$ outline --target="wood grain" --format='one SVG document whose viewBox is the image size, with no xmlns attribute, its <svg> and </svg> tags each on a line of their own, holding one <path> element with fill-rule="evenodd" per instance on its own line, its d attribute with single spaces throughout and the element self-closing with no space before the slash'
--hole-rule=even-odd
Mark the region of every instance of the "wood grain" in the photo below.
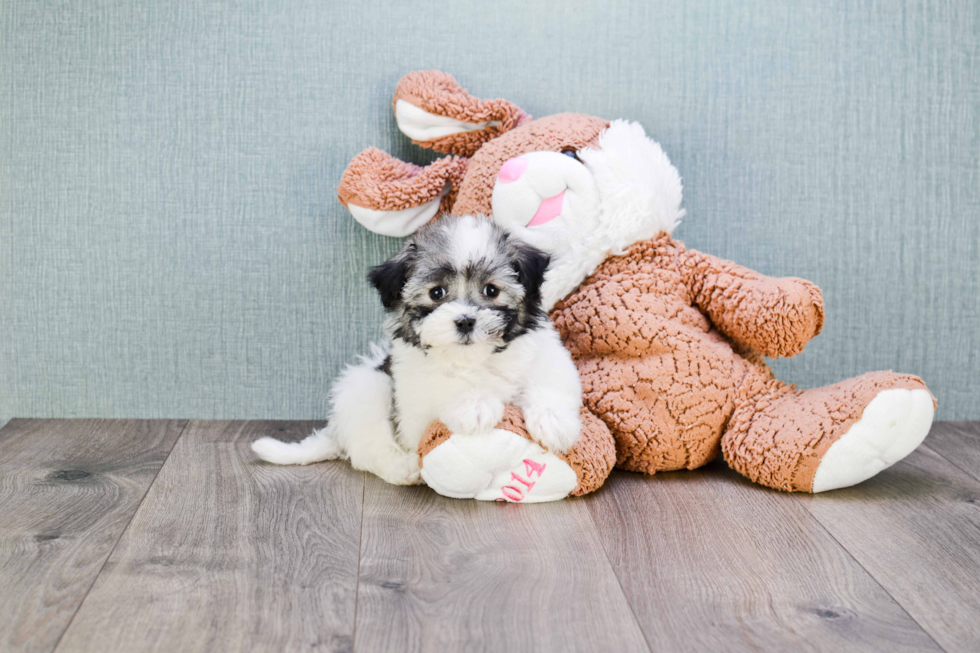
<svg viewBox="0 0 980 653">
<path fill-rule="evenodd" d="M 906 459 L 863 484 L 823 495 L 801 497 L 803 504 L 817 519 L 946 651 L 980 651 L 980 483 L 925 446 L 921 446 Z"/>
<path fill-rule="evenodd" d="M 602 550 L 584 501 L 573 499 L 549 504 L 527 505 L 502 504 L 446 499 L 423 487 L 407 488 L 390 486 L 368 476 L 365 497 L 357 621 L 356 651 L 645 651 L 649 649 Z"/>
<path fill-rule="evenodd" d="M 705 469 L 647 476 L 615 472 L 588 505 L 605 549 L 653 650 L 936 650 L 936 644 L 825 531 L 792 496 L 753 485 L 718 462 Z"/>
<path fill-rule="evenodd" d="M 980 481 L 980 422 L 936 422 L 931 430 L 925 443 L 926 447 L 939 454 L 952 464 L 975 479 Z"/>
<path fill-rule="evenodd" d="M 12 420 L 0 432 L 0 643 L 0 651 L 52 651 L 112 551 L 185 426 L 183 421 L 59 420 Z"/>
<path fill-rule="evenodd" d="M 315 424 L 150 421 L 13 420 L 0 434 L 0 651 L 380 650 L 798 650 L 980 650 L 980 481 L 974 475 L 979 425 L 937 423 L 926 444 L 901 463 L 858 487 L 815 496 L 778 493 L 753 485 L 719 463 L 701 470 L 648 477 L 616 472 L 595 496 L 551 504 L 522 506 L 447 500 L 422 487 L 396 488 L 338 462 L 302 467 L 277 467 L 256 462 L 247 445 L 261 434 L 299 440 Z"/>
<path fill-rule="evenodd" d="M 58 647 L 58 651 L 224 651 L 349 650 L 352 646 L 363 476 L 341 461 L 304 467 L 277 467 L 256 461 L 248 444 L 257 437 L 271 434 L 284 439 L 298 439 L 312 431 L 312 423 L 224 422 L 191 422 Z"/>
</svg>

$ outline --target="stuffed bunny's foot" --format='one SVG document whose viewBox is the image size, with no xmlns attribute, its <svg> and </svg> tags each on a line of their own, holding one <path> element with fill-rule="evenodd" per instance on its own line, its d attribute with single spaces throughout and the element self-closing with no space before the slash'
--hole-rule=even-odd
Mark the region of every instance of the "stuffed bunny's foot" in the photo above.
<svg viewBox="0 0 980 653">
<path fill-rule="evenodd" d="M 577 474 L 565 461 L 528 439 L 509 430 L 497 428 L 488 433 L 476 435 L 453 435 L 423 456 L 421 474 L 424 481 L 439 494 L 453 498 L 468 498 L 480 500 L 531 503 L 553 501 L 565 498 L 578 484 Z"/>
<path fill-rule="evenodd" d="M 895 388 L 881 391 L 867 406 L 862 415 L 824 454 L 813 478 L 812 492 L 816 493 L 851 486 L 868 479 L 907 456 L 924 440 L 932 423 L 934 412 L 933 400 L 928 390 Z"/>
</svg>

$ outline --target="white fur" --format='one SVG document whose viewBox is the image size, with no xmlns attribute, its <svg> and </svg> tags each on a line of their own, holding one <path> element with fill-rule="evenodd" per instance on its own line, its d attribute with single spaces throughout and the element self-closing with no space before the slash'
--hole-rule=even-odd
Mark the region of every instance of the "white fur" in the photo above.
<svg viewBox="0 0 980 653">
<path fill-rule="evenodd" d="M 378 368 L 387 356 L 387 349 L 373 345 L 371 355 L 361 358 L 358 364 L 346 367 L 331 390 L 331 410 L 328 425 L 298 443 L 285 443 L 270 437 L 261 438 L 252 444 L 253 451 L 263 460 L 280 465 L 305 464 L 340 458 L 349 458 L 354 468 L 373 473 L 392 484 L 414 484 L 420 481 L 417 457 L 403 450 L 396 444 L 389 413 L 392 397 L 391 378 Z"/>
<path fill-rule="evenodd" d="M 374 473 L 392 484 L 412 484 L 420 481 L 417 447 L 429 425 L 438 419 L 460 437 L 490 433 L 499 422 L 508 403 L 522 408 L 530 437 L 548 449 L 562 454 L 574 445 L 580 435 L 581 388 L 578 373 L 552 324 L 547 320 L 509 342 L 501 352 L 503 323 L 499 313 L 467 302 L 449 300 L 426 316 L 417 331 L 421 343 L 418 347 L 399 339 L 384 347 L 373 347 L 371 355 L 343 371 L 332 389 L 330 424 L 299 443 L 286 443 L 265 437 L 253 443 L 253 450 L 261 459 L 278 464 L 304 464 L 347 456 L 355 468 Z M 494 253 L 487 243 L 493 234 L 490 221 L 465 217 L 452 222 L 452 255 L 459 269 Z M 464 314 L 477 320 L 471 335 L 458 333 L 454 320 Z M 380 369 L 390 354 L 391 377 Z M 389 333 L 395 332 L 397 316 L 390 316 Z M 397 433 L 391 418 L 396 417 Z M 500 293 L 510 292 L 502 285 Z"/>
<path fill-rule="evenodd" d="M 414 451 L 428 426 L 439 419 L 456 434 L 477 434 L 490 432 L 502 418 L 505 404 L 514 404 L 524 411 L 529 432 L 534 439 L 550 450 L 564 453 L 577 441 L 580 431 L 581 386 L 576 368 L 551 323 L 546 323 L 540 328 L 515 339 L 505 351 L 493 354 L 492 346 L 476 344 L 423 351 L 401 342 L 392 345 L 394 389 L 398 408 L 398 440 L 402 447 Z"/>
<path fill-rule="evenodd" d="M 475 261 L 492 256 L 489 245 L 493 227 L 491 221 L 484 217 L 470 216 L 461 216 L 452 225 L 453 229 L 452 238 L 453 259 L 459 267 L 463 267 L 467 262 Z"/>
<path fill-rule="evenodd" d="M 661 232 L 672 233 L 686 212 L 680 208 L 682 200 L 682 186 L 680 176 L 659 144 L 646 136 L 644 129 L 639 123 L 616 120 L 599 135 L 599 149 L 582 149 L 578 155 L 595 178 L 601 199 L 602 211 L 600 241 L 617 253 L 637 242 L 649 239 Z"/>
<path fill-rule="evenodd" d="M 549 151 L 531 152 L 520 156 L 528 160 L 528 167 L 518 180 L 508 183 L 497 182 L 493 188 L 492 203 L 494 220 L 526 241 L 549 253 L 553 257 L 542 290 L 543 309 L 550 310 L 556 302 L 572 291 L 611 254 L 618 254 L 636 242 L 650 238 L 662 231 L 672 233 L 684 215 L 681 178 L 660 145 L 646 135 L 642 126 L 634 122 L 615 120 L 599 135 L 599 148 L 579 150 L 580 162 L 560 153 Z M 359 222 L 373 232 L 391 236 L 407 236 L 429 221 L 439 207 L 439 201 L 397 211 L 377 211 L 354 205 L 347 206 Z M 428 113 L 403 101 L 396 102 L 396 118 L 402 131 L 414 139 L 423 141 L 452 133 L 484 128 L 488 123 L 470 124 Z M 560 217 L 545 224 L 527 227 L 542 201 L 565 191 Z"/>
<path fill-rule="evenodd" d="M 444 348 L 458 343 L 459 337 L 455 323 L 456 318 L 466 316 L 476 318 L 475 333 L 499 334 L 505 326 L 499 313 L 487 310 L 477 311 L 469 304 L 459 301 L 452 301 L 442 305 L 433 312 L 424 322 L 419 331 L 422 344 L 428 347 L 437 348 Z M 479 344 L 475 344 L 455 353 L 456 357 L 475 356 L 482 357 L 484 350 L 493 347 L 483 347 Z M 439 355 L 436 351 L 433 355 Z"/>
<path fill-rule="evenodd" d="M 251 447 L 261 459 L 277 464 L 304 464 L 343 457 L 349 458 L 354 468 L 371 472 L 393 484 L 419 483 L 419 464 L 415 452 L 424 433 L 432 421 L 441 420 L 456 434 L 489 434 L 502 417 L 506 402 L 523 409 L 531 438 L 549 450 L 563 453 L 576 443 L 580 433 L 581 386 L 576 368 L 550 322 L 514 340 L 506 351 L 494 354 L 491 346 L 470 345 L 433 348 L 426 352 L 398 340 L 391 345 L 392 377 L 377 369 L 387 354 L 380 348 L 343 372 L 333 387 L 331 416 L 328 426 L 298 443 L 285 443 L 268 437 L 255 441 Z M 394 433 L 391 421 L 392 398 L 397 403 L 398 433 Z"/>
<path fill-rule="evenodd" d="M 634 243 L 651 238 L 661 231 L 672 233 L 683 216 L 681 178 L 659 144 L 648 137 L 639 123 L 616 120 L 599 135 L 599 148 L 579 150 L 581 163 L 563 154 L 552 152 L 533 152 L 522 155 L 529 164 L 518 180 L 507 183 L 497 182 L 494 187 L 492 201 L 494 219 L 527 241 L 551 254 L 552 260 L 542 292 L 545 310 L 572 291 L 610 255 L 619 254 Z M 547 223 L 532 227 L 527 226 L 543 200 L 565 190 L 561 215 Z"/>
</svg>

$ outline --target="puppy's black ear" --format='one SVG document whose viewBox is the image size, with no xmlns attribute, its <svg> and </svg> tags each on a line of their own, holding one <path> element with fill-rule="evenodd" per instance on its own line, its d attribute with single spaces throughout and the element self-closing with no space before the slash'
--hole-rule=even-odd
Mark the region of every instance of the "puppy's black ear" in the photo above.
<svg viewBox="0 0 980 653">
<path fill-rule="evenodd" d="M 416 247 L 414 243 L 410 243 L 397 254 L 386 262 L 372 268 L 368 274 L 368 280 L 375 288 L 379 292 L 384 308 L 389 309 L 393 308 L 400 298 L 403 289 L 410 275 L 415 262 Z"/>
<path fill-rule="evenodd" d="M 540 299 L 540 290 L 544 280 L 544 276 L 551 258 L 544 252 L 530 245 L 521 244 L 514 266 L 518 276 L 518 281 L 525 289 L 525 300 L 531 303 L 537 303 Z"/>
</svg>

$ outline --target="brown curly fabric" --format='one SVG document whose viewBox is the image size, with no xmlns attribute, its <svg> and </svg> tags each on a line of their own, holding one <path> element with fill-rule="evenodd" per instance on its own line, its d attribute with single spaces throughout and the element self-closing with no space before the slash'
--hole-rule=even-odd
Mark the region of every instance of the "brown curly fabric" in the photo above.
<svg viewBox="0 0 980 653">
<path fill-rule="evenodd" d="M 541 150 L 559 151 L 597 146 L 599 133 L 608 126 L 608 121 L 581 114 L 559 114 L 525 123 L 505 133 L 482 131 L 465 133 L 482 139 L 480 144 L 493 138 L 492 142 L 479 148 L 470 159 L 456 156 L 442 158 L 423 168 L 400 160 L 376 148 L 367 148 L 349 163 L 343 174 L 338 190 L 338 198 L 345 206 L 349 203 L 376 210 L 398 210 L 426 203 L 439 196 L 448 181 L 451 190 L 440 205 L 440 212 L 458 215 L 471 214 L 490 215 L 493 184 L 498 171 L 507 160 L 530 151 Z M 444 137 L 448 139 L 469 138 L 463 134 Z"/>
<path fill-rule="evenodd" d="M 579 475 L 578 494 L 595 488 L 591 478 L 602 480 L 608 475 L 606 456 L 615 442 L 617 467 L 648 473 L 701 466 L 723 452 L 730 465 L 755 482 L 783 490 L 810 491 L 814 474 L 823 454 L 862 414 L 868 403 L 884 389 L 926 387 L 919 378 L 880 371 L 823 388 L 801 391 L 774 378 L 763 358 L 796 356 L 823 327 L 824 309 L 820 290 L 810 282 L 794 278 L 772 279 L 733 263 L 686 248 L 665 233 L 651 240 L 633 245 L 625 255 L 607 259 L 578 289 L 557 304 L 551 315 L 580 371 L 587 413 L 583 413 L 583 457 L 576 463 L 572 450 L 567 459 Z M 432 201 L 449 181 L 452 189 L 440 208 L 454 214 L 489 214 L 496 175 L 505 161 L 529 152 L 598 147 L 598 136 L 609 124 L 600 118 L 577 114 L 560 114 L 534 120 L 505 100 L 482 101 L 471 96 L 450 76 L 437 70 L 406 74 L 394 95 L 426 111 L 468 122 L 500 121 L 502 125 L 416 144 L 473 158 L 446 157 L 423 169 L 373 154 L 356 167 L 352 161 L 339 190 L 342 202 L 352 201 L 368 208 L 394 210 Z M 422 441 L 430 450 L 451 435 L 438 423 Z M 523 434 L 523 421 L 508 408 L 507 428 Z"/>
<path fill-rule="evenodd" d="M 593 492 L 601 486 L 611 472 L 616 462 L 616 453 L 615 442 L 606 425 L 598 418 L 583 407 L 581 414 L 583 429 L 581 440 L 563 457 L 576 473 L 579 482 L 569 495 L 580 496 Z"/>
<path fill-rule="evenodd" d="M 692 293 L 694 304 L 700 308 L 722 332 L 746 347 L 768 357 L 789 357 L 799 354 L 807 342 L 820 333 L 824 320 L 824 309 L 821 291 L 809 281 L 795 278 L 773 279 L 733 263 L 692 250 L 678 254 L 678 261 L 685 284 Z"/>
<path fill-rule="evenodd" d="M 734 408 L 739 387 L 747 376 L 769 376 L 762 359 L 749 360 L 736 355 L 731 343 L 696 306 L 693 289 L 689 287 L 681 264 L 690 257 L 682 244 L 663 233 L 655 239 L 633 246 L 625 255 L 608 259 L 574 292 L 557 304 L 551 316 L 577 363 L 582 377 L 585 404 L 608 425 L 616 440 L 619 468 L 649 473 L 702 466 L 719 454 L 721 435 Z M 757 299 L 767 297 L 760 287 Z M 719 305 L 725 293 L 718 293 Z"/>
<path fill-rule="evenodd" d="M 419 464 L 421 468 L 423 458 L 434 449 L 450 438 L 453 434 L 443 422 L 439 421 L 434 421 L 428 428 L 419 442 L 417 449 L 417 454 L 419 458 Z M 506 416 L 506 410 L 511 407 L 507 406 L 505 409 L 505 418 Z"/>
<path fill-rule="evenodd" d="M 349 204 L 375 210 L 393 211 L 421 205 L 438 198 L 448 183 L 451 191 L 439 206 L 445 209 L 453 204 L 461 180 L 467 169 L 468 159 L 456 157 L 444 157 L 424 167 L 402 161 L 376 148 L 368 148 L 355 157 L 348 165 L 343 174 L 337 190 L 339 200 L 345 207 Z"/>
<path fill-rule="evenodd" d="M 802 391 L 773 379 L 755 378 L 741 389 L 738 406 L 731 418 L 721 443 L 725 458 L 731 467 L 757 483 L 782 490 L 810 492 L 814 475 L 823 455 L 861 417 L 865 407 L 883 390 L 899 388 L 908 389 L 928 389 L 919 377 L 888 372 L 870 373 L 825 387 Z"/>
<path fill-rule="evenodd" d="M 602 485 L 614 466 L 616 459 L 615 445 L 607 427 L 602 422 L 583 407 L 581 414 L 583 428 L 582 435 L 578 443 L 564 455 L 552 452 L 567 463 L 574 471 L 578 480 L 577 486 L 570 492 L 570 496 L 581 496 L 597 489 Z M 430 425 L 420 442 L 417 450 L 420 467 L 425 456 L 452 436 L 452 432 L 441 422 L 437 421 Z M 521 410 L 515 406 L 506 405 L 503 418 L 496 428 L 509 430 L 529 440 L 533 440 L 527 431 Z"/>
<path fill-rule="evenodd" d="M 470 156 L 486 142 L 531 120 L 531 116 L 512 103 L 503 99 L 483 100 L 474 97 L 461 87 L 451 75 L 440 71 L 429 70 L 412 72 L 404 76 L 397 85 L 393 100 L 393 108 L 398 100 L 403 100 L 432 114 L 449 117 L 466 123 L 499 122 L 499 126 L 491 125 L 482 130 L 464 132 L 426 141 L 412 141 L 417 145 L 440 152 L 465 156 Z"/>
<path fill-rule="evenodd" d="M 734 407 L 734 390 L 746 367 L 733 353 L 730 345 L 695 306 L 676 262 L 684 247 L 665 234 L 653 240 L 635 245 L 626 255 L 607 260 L 575 291 L 556 304 L 551 317 L 580 370 L 585 405 L 608 425 L 616 440 L 619 468 L 649 473 L 701 466 L 718 455 L 720 434 Z"/>
</svg>

